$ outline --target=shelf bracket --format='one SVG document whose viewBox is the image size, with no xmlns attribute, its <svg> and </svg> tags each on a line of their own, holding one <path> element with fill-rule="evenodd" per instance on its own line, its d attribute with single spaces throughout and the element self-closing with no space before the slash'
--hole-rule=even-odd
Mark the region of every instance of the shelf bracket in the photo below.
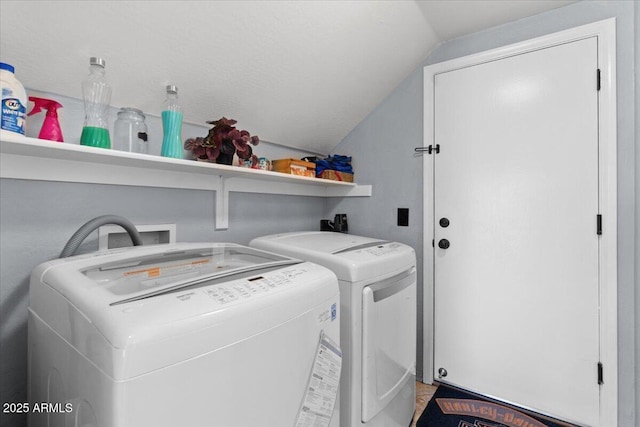
<svg viewBox="0 0 640 427">
<path fill-rule="evenodd" d="M 215 192 L 215 230 L 225 230 L 229 228 L 229 190 L 226 184 L 223 176 L 218 176 L 219 184 Z"/>
</svg>

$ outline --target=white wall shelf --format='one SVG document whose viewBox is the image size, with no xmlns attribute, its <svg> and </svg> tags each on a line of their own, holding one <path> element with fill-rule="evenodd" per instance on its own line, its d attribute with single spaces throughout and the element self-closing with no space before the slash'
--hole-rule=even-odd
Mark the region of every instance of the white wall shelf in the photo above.
<svg viewBox="0 0 640 427">
<path fill-rule="evenodd" d="M 3 137 L 0 143 L 0 178 L 136 186 L 206 190 L 216 191 L 216 212 L 215 229 L 228 229 L 228 201 L 230 192 L 261 193 L 318 197 L 366 197 L 372 195 L 372 186 L 298 176 L 268 171 L 171 158 L 90 147 L 66 143 L 60 143 L 32 138 Z"/>
</svg>

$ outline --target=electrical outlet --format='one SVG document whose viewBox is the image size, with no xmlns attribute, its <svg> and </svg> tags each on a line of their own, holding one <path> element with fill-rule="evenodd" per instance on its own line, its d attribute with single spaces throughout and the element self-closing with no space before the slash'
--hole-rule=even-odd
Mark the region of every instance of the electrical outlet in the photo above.
<svg viewBox="0 0 640 427">
<path fill-rule="evenodd" d="M 409 209 L 407 208 L 398 208 L 397 211 L 397 225 L 400 226 L 408 226 L 409 224 Z"/>
</svg>

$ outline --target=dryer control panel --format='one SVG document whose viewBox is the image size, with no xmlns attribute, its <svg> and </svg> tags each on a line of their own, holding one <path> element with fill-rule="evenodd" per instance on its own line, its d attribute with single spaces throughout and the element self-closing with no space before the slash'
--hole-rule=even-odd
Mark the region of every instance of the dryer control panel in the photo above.
<svg viewBox="0 0 640 427">
<path fill-rule="evenodd" d="M 378 257 L 387 255 L 396 251 L 400 250 L 404 245 L 398 243 L 392 242 L 390 243 L 382 244 L 364 249 L 363 248 L 362 252 Z"/>
</svg>

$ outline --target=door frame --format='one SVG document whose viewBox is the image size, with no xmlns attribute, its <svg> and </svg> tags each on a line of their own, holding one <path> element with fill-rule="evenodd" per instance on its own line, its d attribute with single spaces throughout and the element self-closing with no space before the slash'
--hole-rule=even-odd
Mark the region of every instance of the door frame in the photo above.
<svg viewBox="0 0 640 427">
<path fill-rule="evenodd" d="M 599 207 L 602 218 L 602 232 L 599 243 L 600 318 L 599 323 L 600 360 L 604 368 L 604 379 L 600 393 L 600 427 L 617 425 L 618 415 L 618 355 L 617 296 L 617 142 L 616 83 L 616 24 L 615 17 L 498 48 L 424 67 L 424 147 L 435 146 L 434 124 L 434 89 L 435 75 L 541 49 L 593 37 L 598 37 L 598 64 L 601 74 L 601 85 L 598 97 L 599 195 Z M 432 244 L 435 233 L 434 202 L 434 172 L 432 155 L 425 153 L 423 163 L 424 178 L 423 187 L 423 353 L 423 382 L 433 382 L 434 336 L 434 248 Z M 594 381 L 596 381 L 596 369 L 594 365 Z"/>
</svg>

